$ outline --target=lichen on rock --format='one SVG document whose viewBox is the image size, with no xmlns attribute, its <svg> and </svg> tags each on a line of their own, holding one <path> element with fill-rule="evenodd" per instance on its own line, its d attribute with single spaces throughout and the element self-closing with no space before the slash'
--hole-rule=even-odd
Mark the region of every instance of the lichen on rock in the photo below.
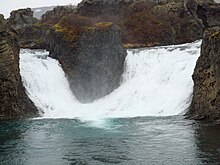
<svg viewBox="0 0 220 165">
<path fill-rule="evenodd" d="M 204 32 L 201 54 L 197 62 L 194 72 L 193 76 L 194 84 L 193 99 L 189 111 L 186 115 L 190 118 L 194 119 L 209 120 L 215 120 L 220 119 L 220 27 L 216 26 L 216 27 L 209 28 Z"/>
</svg>

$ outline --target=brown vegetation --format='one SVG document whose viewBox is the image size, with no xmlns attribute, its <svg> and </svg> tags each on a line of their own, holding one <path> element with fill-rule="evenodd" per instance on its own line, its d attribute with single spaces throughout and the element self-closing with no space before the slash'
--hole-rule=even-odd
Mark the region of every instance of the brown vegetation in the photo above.
<svg viewBox="0 0 220 165">
<path fill-rule="evenodd" d="M 122 35 L 122 40 L 124 44 L 128 47 L 141 47 L 146 46 L 165 45 L 177 43 L 188 42 L 195 40 L 195 36 L 192 29 L 196 29 L 195 24 L 190 22 L 188 18 L 185 15 L 183 4 L 179 3 L 161 4 L 160 5 L 150 2 L 137 2 L 130 5 L 118 14 L 105 14 L 91 17 L 81 16 L 78 14 L 71 14 L 67 16 L 60 18 L 57 17 L 49 19 L 48 20 L 44 19 L 41 21 L 42 25 L 50 26 L 57 32 L 65 34 L 66 39 L 73 41 L 83 32 L 86 30 L 102 29 L 106 27 L 106 22 L 111 22 L 117 25 L 121 29 Z"/>
</svg>

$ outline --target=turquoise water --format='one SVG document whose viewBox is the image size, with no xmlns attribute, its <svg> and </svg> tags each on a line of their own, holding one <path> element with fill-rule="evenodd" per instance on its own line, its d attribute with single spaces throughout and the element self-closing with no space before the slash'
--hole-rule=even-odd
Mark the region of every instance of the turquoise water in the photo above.
<svg viewBox="0 0 220 165">
<path fill-rule="evenodd" d="M 197 123 L 193 121 L 183 119 L 180 115 L 174 117 L 148 117 L 136 118 L 114 119 L 107 119 L 102 121 L 90 122 L 83 122 L 79 120 L 61 119 L 25 120 L 13 122 L 1 122 L 0 127 L 1 132 L 0 137 L 0 164 L 12 165 L 16 164 L 27 165 L 48 165 L 77 164 L 81 165 L 100 164 L 123 164 L 127 165 L 140 164 L 162 164 L 166 165 L 175 164 L 185 165 L 208 164 L 220 164 L 220 135 L 218 132 L 220 129 L 220 125 L 205 124 Z"/>
</svg>

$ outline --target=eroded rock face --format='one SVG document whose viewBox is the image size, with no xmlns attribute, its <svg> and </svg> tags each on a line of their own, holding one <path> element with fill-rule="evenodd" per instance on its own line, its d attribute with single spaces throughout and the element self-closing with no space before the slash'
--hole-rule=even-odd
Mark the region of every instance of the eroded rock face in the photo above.
<svg viewBox="0 0 220 165">
<path fill-rule="evenodd" d="M 37 19 L 33 17 L 33 10 L 32 12 L 31 8 L 26 8 L 28 9 L 23 9 L 15 10 L 10 13 L 10 17 L 9 17 L 8 21 L 12 27 L 16 30 L 17 30 L 27 27 L 31 26 L 38 22 L 38 20 Z"/>
<path fill-rule="evenodd" d="M 122 38 L 124 45 L 128 48 L 143 47 L 165 45 L 186 43 L 201 39 L 205 28 L 208 20 L 213 19 L 215 14 L 208 16 L 208 15 L 214 11 L 210 8 L 210 12 L 204 12 L 202 8 L 214 5 L 215 7 L 216 3 L 212 0 L 162 0 L 158 1 L 152 0 L 114 0 L 110 1 L 106 0 L 83 0 L 77 7 L 77 11 L 79 15 L 90 17 L 107 21 L 113 22 L 119 26 L 122 30 Z"/>
<path fill-rule="evenodd" d="M 201 53 L 196 65 L 193 76 L 194 86 L 193 98 L 191 106 L 187 116 L 194 119 L 200 119 L 209 120 L 220 119 L 220 27 L 214 27 L 206 30 L 204 34 Z"/>
<path fill-rule="evenodd" d="M 46 31 L 47 33 L 47 28 L 44 28 L 46 27 L 40 25 L 40 26 L 36 24 L 37 25 L 29 26 L 25 27 L 18 30 L 19 38 L 20 47 L 26 49 L 24 48 L 31 49 L 46 49 L 48 45 L 47 42 Z"/>
<path fill-rule="evenodd" d="M 216 4 L 214 3 L 209 5 L 203 6 L 198 6 L 198 12 L 199 10 L 199 9 L 203 11 L 204 15 L 206 15 L 206 18 L 204 19 L 204 23 L 205 21 L 206 19 L 206 21 L 205 25 L 206 23 L 207 27 L 218 26 L 220 26 L 220 4 Z"/>
<path fill-rule="evenodd" d="M 64 16 L 66 16 L 74 12 L 75 11 L 75 7 L 73 6 L 58 6 L 56 7 L 52 10 L 51 11 L 47 11 L 43 16 L 42 14 L 42 19 L 47 19 L 56 18 L 54 17 L 60 18 Z"/>
<path fill-rule="evenodd" d="M 82 102 L 91 102 L 102 97 L 107 95 L 119 86 L 120 81 L 123 70 L 126 53 L 125 49 L 122 46 L 121 38 L 120 37 L 120 33 L 117 27 L 111 23 L 100 23 L 104 25 L 102 25 L 90 28 L 83 32 L 76 41 L 72 42 L 68 41 L 64 38 L 63 34 L 58 32 L 53 31 L 51 35 L 50 44 L 50 56 L 59 60 L 66 74 L 67 74 L 70 86 L 77 99 Z"/>
<path fill-rule="evenodd" d="M 44 28 L 40 24 L 39 20 L 33 17 L 33 11 L 29 8 L 25 9 L 21 9 L 12 11 L 11 14 L 10 18 L 8 20 L 8 24 L 18 32 L 19 42 L 21 48 L 40 49 L 45 49 L 47 45 L 47 41 L 45 35 L 46 32 Z"/>
<path fill-rule="evenodd" d="M 206 28 L 214 26 L 216 26 L 220 25 L 220 4 L 215 3 L 213 0 L 185 0 L 185 2 L 186 6 L 189 11 L 191 15 L 198 19 L 200 19 L 203 23 L 203 24 Z"/>
<path fill-rule="evenodd" d="M 17 34 L 14 30 L 7 27 L 5 23 L 6 23 L 4 19 L 3 20 L 1 15 L 0 18 L 0 120 L 5 119 L 13 119 L 25 117 L 30 117 L 37 116 L 38 114 L 36 107 L 34 106 L 27 96 L 23 87 L 19 71 L 19 52 L 20 48 L 18 42 Z"/>
<path fill-rule="evenodd" d="M 77 9 L 77 10 L 80 15 L 87 16 L 95 16 L 108 14 L 112 15 L 116 15 L 121 14 L 126 10 L 128 6 L 137 2 L 143 2 L 159 4 L 161 3 L 165 4 L 166 3 L 184 1 L 182 0 L 83 0 L 78 4 Z"/>
</svg>

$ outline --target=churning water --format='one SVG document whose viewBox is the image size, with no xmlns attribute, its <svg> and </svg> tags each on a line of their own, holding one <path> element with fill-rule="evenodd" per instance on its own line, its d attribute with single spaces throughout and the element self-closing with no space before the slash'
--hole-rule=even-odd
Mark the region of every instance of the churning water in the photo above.
<svg viewBox="0 0 220 165">
<path fill-rule="evenodd" d="M 43 118 L 79 118 L 85 120 L 97 120 L 107 118 L 113 118 L 145 116 L 166 116 L 177 115 L 187 109 L 190 103 L 193 86 L 192 76 L 196 61 L 199 56 L 201 41 L 193 43 L 175 46 L 158 47 L 146 49 L 128 50 L 128 55 L 126 59 L 123 77 L 120 87 L 107 96 L 92 103 L 88 104 L 83 104 L 79 103 L 71 92 L 65 74 L 57 61 L 47 56 L 49 52 L 41 51 L 22 50 L 21 55 L 21 61 L 20 65 L 23 82 L 29 96 L 36 105 L 42 112 Z"/>
<path fill-rule="evenodd" d="M 120 87 L 106 97 L 89 104 L 82 104 L 77 101 L 70 90 L 69 85 L 61 66 L 57 61 L 48 57 L 48 52 L 42 51 L 21 50 L 20 65 L 23 82 L 29 96 L 41 112 L 42 117 L 34 120 L 25 120 L 13 122 L 0 122 L 0 128 L 1 132 L 0 137 L 0 164 L 11 165 L 64 165 L 68 164 L 73 165 L 109 165 L 113 164 L 128 165 L 194 165 L 207 164 L 216 165 L 220 164 L 220 142 L 219 125 L 204 124 L 184 119 L 181 113 L 187 109 L 190 103 L 191 99 L 193 84 L 191 77 L 196 61 L 199 56 L 201 41 L 198 42 L 175 46 L 158 47 L 146 49 L 128 50 L 128 55 L 125 64 L 125 68 Z"/>
</svg>

